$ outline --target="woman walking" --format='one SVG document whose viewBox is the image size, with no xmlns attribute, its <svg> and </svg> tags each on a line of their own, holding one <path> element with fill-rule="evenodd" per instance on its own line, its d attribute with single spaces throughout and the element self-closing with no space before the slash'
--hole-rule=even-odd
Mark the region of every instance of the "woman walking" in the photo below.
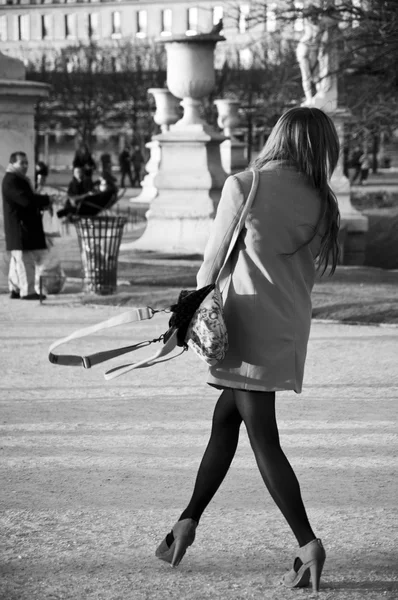
<svg viewBox="0 0 398 600">
<path fill-rule="evenodd" d="M 285 390 L 301 391 L 311 320 L 311 292 L 314 282 L 316 265 L 324 272 L 331 260 L 331 274 L 335 270 L 338 259 L 339 212 L 336 198 L 328 183 L 339 157 L 339 141 L 333 122 L 320 109 L 301 107 L 289 110 L 277 122 L 264 148 L 252 166 L 259 171 L 259 186 L 243 231 L 240 236 L 230 259 L 231 276 L 229 286 L 224 296 L 224 308 L 229 340 L 229 347 L 226 357 L 209 371 L 208 383 L 222 391 L 215 408 L 210 439 L 201 463 L 191 499 L 175 525 L 156 550 L 156 556 L 177 566 L 193 541 L 201 516 L 226 476 L 237 448 L 240 426 L 244 423 L 264 483 L 289 525 L 299 545 L 293 568 L 283 576 L 282 583 L 291 588 L 308 586 L 311 578 L 313 589 L 317 591 L 325 559 L 325 550 L 310 525 L 303 502 L 297 478 L 279 443 L 279 435 L 275 412 L 275 392 Z M 197 276 L 198 288 L 214 282 L 225 257 L 231 237 L 251 187 L 252 172 L 246 171 L 227 178 L 202 264 Z"/>
</svg>

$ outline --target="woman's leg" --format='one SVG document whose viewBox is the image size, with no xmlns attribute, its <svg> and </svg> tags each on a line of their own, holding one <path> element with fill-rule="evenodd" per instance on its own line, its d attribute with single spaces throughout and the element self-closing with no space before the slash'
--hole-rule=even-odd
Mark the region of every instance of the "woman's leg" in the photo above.
<svg viewBox="0 0 398 600">
<path fill-rule="evenodd" d="M 234 390 L 236 405 L 245 424 L 253 451 L 262 477 L 270 493 L 292 530 L 300 546 L 303 546 L 315 538 L 306 513 L 302 499 L 298 480 L 287 458 L 281 448 L 275 412 L 275 392 L 254 392 L 239 390 Z"/>
<path fill-rule="evenodd" d="M 211 436 L 200 465 L 197 476 L 192 497 L 187 507 L 181 515 L 179 520 L 190 518 L 198 522 L 202 514 L 220 486 L 228 471 L 236 451 L 239 437 L 239 431 L 242 419 L 236 407 L 232 390 L 224 390 L 217 402 L 213 416 Z"/>
</svg>

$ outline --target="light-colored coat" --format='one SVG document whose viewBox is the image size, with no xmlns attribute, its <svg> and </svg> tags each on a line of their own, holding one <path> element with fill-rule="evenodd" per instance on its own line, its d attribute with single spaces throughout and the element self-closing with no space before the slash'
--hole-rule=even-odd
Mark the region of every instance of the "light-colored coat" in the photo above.
<svg viewBox="0 0 398 600">
<path fill-rule="evenodd" d="M 295 168 L 282 163 L 270 162 L 260 170 L 258 190 L 244 228 L 237 242 L 228 264 L 232 275 L 224 292 L 224 308 L 229 340 L 229 349 L 224 360 L 210 368 L 208 382 L 214 386 L 263 391 L 293 390 L 301 392 L 312 313 L 311 296 L 315 274 L 314 260 L 319 252 L 320 238 L 318 233 L 310 244 L 302 246 L 312 236 L 320 214 L 321 206 L 319 194 L 310 184 L 305 175 L 298 173 Z M 226 180 L 202 264 L 197 276 L 198 288 L 214 282 L 226 255 L 229 243 L 250 189 L 253 177 L 249 170 L 232 176 Z"/>
</svg>

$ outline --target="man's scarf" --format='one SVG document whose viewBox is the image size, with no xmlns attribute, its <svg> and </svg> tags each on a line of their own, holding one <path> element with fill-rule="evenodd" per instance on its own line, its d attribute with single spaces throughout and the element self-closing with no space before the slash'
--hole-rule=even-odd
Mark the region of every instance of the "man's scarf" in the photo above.
<svg viewBox="0 0 398 600">
<path fill-rule="evenodd" d="M 23 174 L 18 167 L 11 163 L 9 163 L 6 169 L 6 173 L 11 173 L 21 178 L 27 182 L 32 190 L 33 192 L 34 190 L 31 180 L 30 179 L 30 178 Z"/>
</svg>

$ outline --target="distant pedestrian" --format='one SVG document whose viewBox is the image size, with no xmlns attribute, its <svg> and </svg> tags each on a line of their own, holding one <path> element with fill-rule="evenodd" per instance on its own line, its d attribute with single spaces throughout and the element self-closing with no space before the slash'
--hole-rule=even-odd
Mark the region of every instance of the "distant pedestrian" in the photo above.
<svg viewBox="0 0 398 600">
<path fill-rule="evenodd" d="M 350 183 L 353 184 L 355 183 L 357 179 L 360 180 L 361 172 L 361 168 L 360 159 L 363 153 L 360 147 L 358 145 L 353 151 L 350 158 L 349 163 L 350 168 L 354 170 Z"/>
<path fill-rule="evenodd" d="M 144 163 L 144 159 L 139 145 L 135 145 L 131 160 L 134 170 L 133 182 L 133 186 L 140 187 L 141 183 L 142 169 Z"/>
<path fill-rule="evenodd" d="M 42 161 L 38 161 L 35 166 L 35 189 L 39 190 L 41 188 L 45 186 L 46 180 L 48 176 L 49 170 L 47 165 Z"/>
<path fill-rule="evenodd" d="M 101 191 L 112 191 L 116 193 L 118 189 L 117 180 L 112 171 L 112 162 L 110 154 L 103 154 L 101 157 L 102 169 L 100 175 L 100 180 L 95 184 L 97 188 Z"/>
<path fill-rule="evenodd" d="M 48 195 L 35 193 L 30 180 L 27 176 L 28 166 L 27 156 L 23 151 L 12 152 L 2 184 L 2 188 L 6 249 L 11 253 L 9 275 L 9 285 L 10 297 L 14 299 L 19 298 L 29 300 L 40 299 L 40 286 L 39 279 L 48 256 L 48 251 L 42 221 L 42 210 L 51 209 L 51 201 Z"/>
<path fill-rule="evenodd" d="M 119 155 L 119 163 L 121 178 L 120 185 L 123 189 L 125 186 L 125 181 L 126 177 L 128 178 L 132 187 L 134 187 L 134 183 L 132 174 L 131 169 L 131 157 L 130 148 L 127 144 Z"/>
<path fill-rule="evenodd" d="M 86 144 L 82 144 L 76 152 L 73 162 L 73 168 L 80 167 L 83 171 L 83 178 L 92 181 L 93 172 L 96 170 L 96 164 L 88 147 Z"/>
<path fill-rule="evenodd" d="M 110 154 L 108 153 L 104 153 L 100 155 L 101 169 L 102 172 L 111 168 L 112 164 L 112 159 Z"/>
<path fill-rule="evenodd" d="M 368 153 L 364 152 L 362 156 L 361 156 L 359 160 L 360 162 L 360 182 L 358 182 L 362 185 L 366 185 L 367 180 L 368 178 L 370 167 L 370 157 Z"/>
</svg>

